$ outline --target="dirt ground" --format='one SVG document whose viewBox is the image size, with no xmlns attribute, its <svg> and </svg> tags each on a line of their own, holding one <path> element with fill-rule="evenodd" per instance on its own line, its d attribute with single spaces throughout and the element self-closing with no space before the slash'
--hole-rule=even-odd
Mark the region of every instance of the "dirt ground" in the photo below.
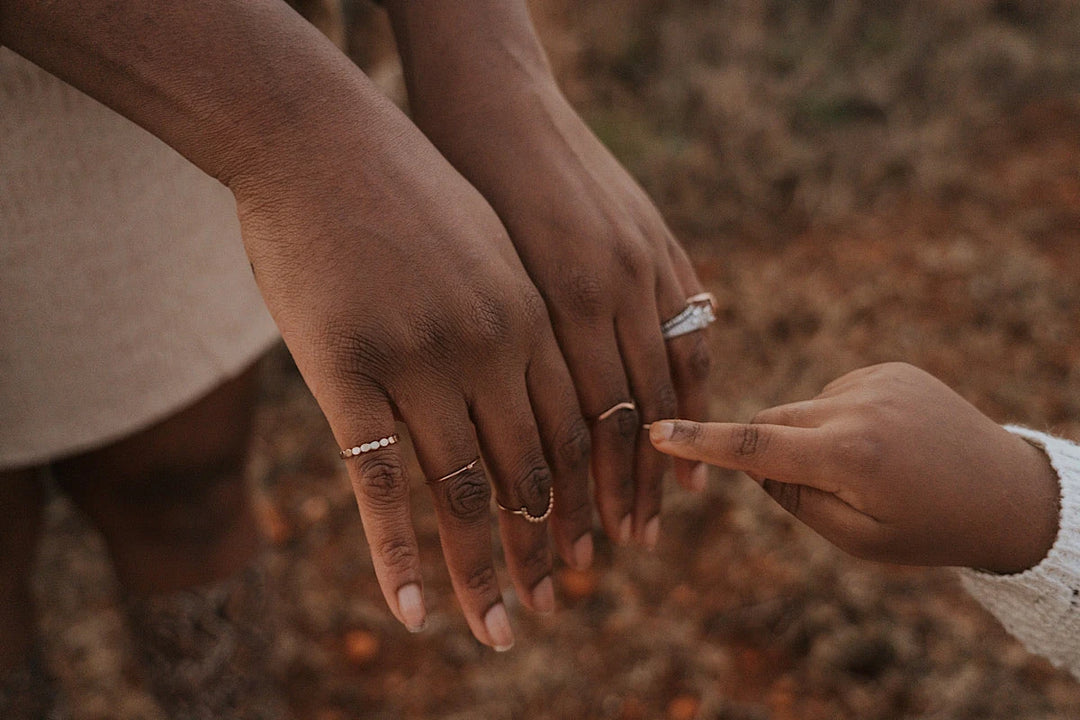
<svg viewBox="0 0 1080 720">
<path fill-rule="evenodd" d="M 714 419 L 744 419 L 768 405 L 809 397 L 844 371 L 881 361 L 903 359 L 935 373 L 995 419 L 1022 423 L 1080 441 L 1080 5 L 1062 2 L 873 3 L 852 1 L 551 0 L 533 3 L 548 48 L 570 99 L 658 202 L 720 304 L 720 320 L 709 333 L 716 363 L 709 396 Z M 412 637 L 393 620 L 380 598 L 354 503 L 327 426 L 282 349 L 269 362 L 250 474 L 273 545 L 273 566 L 289 621 L 278 640 L 288 695 L 303 718 L 648 718 L 737 720 L 1044 719 L 1080 718 L 1080 683 L 1027 653 L 961 590 L 950 571 L 889 567 L 853 560 L 780 511 L 748 478 L 716 471 L 703 497 L 668 487 L 660 546 L 652 553 L 614 548 L 598 535 L 596 568 L 588 572 L 557 571 L 560 610 L 551 618 L 536 618 L 506 594 L 518 640 L 512 652 L 497 655 L 472 641 L 452 596 L 425 487 L 414 488 L 412 506 L 425 566 L 425 594 L 433 615 L 425 632 Z M 115 589 L 98 540 L 61 499 L 53 502 L 38 584 L 50 654 L 74 697 L 77 718 L 157 718 L 157 711 L 126 670 L 124 631 L 115 608 Z M 379 18 L 365 10 L 352 13 L 354 55 L 389 87 L 398 80 L 384 53 L 361 51 L 387 43 Z"/>
</svg>

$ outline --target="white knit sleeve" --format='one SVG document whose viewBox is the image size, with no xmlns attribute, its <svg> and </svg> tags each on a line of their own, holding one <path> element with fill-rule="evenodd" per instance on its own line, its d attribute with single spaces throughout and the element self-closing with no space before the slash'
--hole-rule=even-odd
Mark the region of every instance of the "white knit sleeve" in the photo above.
<svg viewBox="0 0 1080 720">
<path fill-rule="evenodd" d="M 1037 565 L 1021 573 L 1009 575 L 998 575 L 967 569 L 959 570 L 962 582 L 967 591 L 996 617 L 1010 634 L 1016 636 L 1029 651 L 1046 657 L 1056 666 L 1068 669 L 1075 676 L 1080 679 L 1080 446 L 1033 430 L 1015 426 L 1006 426 L 1007 430 L 1024 438 L 1046 453 L 1060 480 L 1060 519 L 1057 537 L 1046 557 Z"/>
</svg>

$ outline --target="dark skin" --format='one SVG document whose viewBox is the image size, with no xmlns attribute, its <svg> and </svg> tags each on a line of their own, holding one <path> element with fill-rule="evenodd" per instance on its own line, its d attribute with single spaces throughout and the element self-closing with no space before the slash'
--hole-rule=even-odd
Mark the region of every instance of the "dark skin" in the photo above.
<svg viewBox="0 0 1080 720">
<path fill-rule="evenodd" d="M 125 439 L 90 452 L 76 454 L 58 461 L 52 468 L 54 479 L 103 535 L 124 593 L 150 596 L 229 577 L 247 562 L 262 542 L 242 476 L 257 385 L 254 368 L 229 381 L 171 417 Z M 0 527 L 0 673 L 17 664 L 35 637 L 29 579 L 41 529 L 45 487 L 36 469 L 0 472 L 0 509 L 5 520 Z"/>
<path fill-rule="evenodd" d="M 676 420 L 657 423 L 651 427 L 651 441 L 664 452 L 748 473 L 778 503 L 838 547 L 863 558 L 900 564 L 966 566 L 1004 574 L 1021 572 L 1041 562 L 1053 544 L 1059 526 L 1058 479 L 1044 452 L 989 419 L 939 380 L 908 364 L 890 363 L 854 371 L 831 383 L 814 399 L 762 410 L 750 423 L 698 423 Z"/>
<path fill-rule="evenodd" d="M 606 530 L 620 541 L 656 542 L 663 458 L 646 444 L 640 423 L 677 412 L 700 418 L 708 356 L 699 338 L 682 338 L 664 346 L 659 320 L 675 315 L 700 288 L 683 254 L 642 192 L 582 125 L 557 91 L 522 2 L 459 3 L 443 0 L 387 3 L 404 57 L 420 130 L 384 99 L 343 55 L 278 1 L 151 3 L 123 0 L 51 4 L 1 0 L 0 41 L 151 131 L 234 192 L 244 240 L 261 292 L 341 448 L 392 434 L 398 419 L 408 425 L 426 479 L 440 478 L 482 455 L 484 463 L 433 488 L 446 562 L 466 619 L 480 642 L 505 650 L 513 641 L 491 557 L 489 499 L 541 516 L 552 487 L 558 500 L 549 526 L 555 548 L 569 564 L 583 568 L 592 561 L 590 467 L 596 480 L 596 502 Z M 408 628 L 419 629 L 425 620 L 417 544 L 409 516 L 406 471 L 398 445 L 347 460 L 380 586 L 392 611 Z M 500 511 L 499 520 L 509 575 L 524 605 L 542 613 L 554 609 L 549 528 Z M 639 407 L 602 423 L 594 420 L 602 410 L 632 398 Z M 683 483 L 700 487 L 703 469 L 685 462 L 676 466 Z M 471 124 L 489 127 L 491 148 L 466 128 Z"/>
</svg>

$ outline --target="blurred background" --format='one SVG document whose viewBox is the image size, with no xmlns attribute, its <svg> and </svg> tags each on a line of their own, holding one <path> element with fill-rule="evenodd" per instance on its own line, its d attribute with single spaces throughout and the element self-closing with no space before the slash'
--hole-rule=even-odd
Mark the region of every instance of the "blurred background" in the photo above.
<svg viewBox="0 0 1080 720">
<path fill-rule="evenodd" d="M 564 90 L 591 127 L 650 193 L 720 302 L 720 320 L 709 332 L 715 360 L 710 409 L 714 419 L 747 419 L 764 406 L 806 398 L 847 370 L 885 360 L 909 361 L 936 374 L 996 420 L 1018 422 L 1080 441 L 1080 3 L 1060 0 L 904 0 L 533 0 L 531 8 Z M 1023 650 L 962 592 L 950 572 L 881 566 L 852 560 L 788 518 L 745 477 L 715 471 L 704 497 L 668 487 L 660 546 L 654 554 L 614 548 L 601 537 L 594 571 L 556 573 L 561 610 L 548 619 L 532 616 L 507 595 L 518 639 L 513 651 L 499 656 L 472 641 L 450 591 L 426 488 L 414 489 L 413 510 L 425 562 L 425 593 L 434 614 L 425 633 L 412 637 L 393 620 L 379 595 L 354 500 L 325 422 L 282 349 L 268 365 L 250 476 L 272 544 L 284 615 L 279 660 L 288 693 L 302 718 L 646 718 L 740 720 L 1080 718 L 1080 685 Z M 48 639 L 81 718 L 159 718 L 156 708 L 132 677 L 111 576 L 98 540 L 59 499 L 50 506 L 50 531 L 39 574 Z M 401 74 L 383 13 L 373 5 L 309 0 L 300 9 L 350 53 L 391 97 L 404 103 Z"/>
</svg>

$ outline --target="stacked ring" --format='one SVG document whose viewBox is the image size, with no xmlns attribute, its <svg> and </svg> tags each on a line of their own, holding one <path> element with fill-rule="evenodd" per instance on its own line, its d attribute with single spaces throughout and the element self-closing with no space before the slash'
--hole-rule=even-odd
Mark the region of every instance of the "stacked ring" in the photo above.
<svg viewBox="0 0 1080 720">
<path fill-rule="evenodd" d="M 687 304 L 685 308 L 673 317 L 661 324 L 661 332 L 663 339 L 668 340 L 705 328 L 716 320 L 715 310 L 716 306 L 715 296 L 710 293 L 701 293 L 687 298 Z"/>
</svg>

